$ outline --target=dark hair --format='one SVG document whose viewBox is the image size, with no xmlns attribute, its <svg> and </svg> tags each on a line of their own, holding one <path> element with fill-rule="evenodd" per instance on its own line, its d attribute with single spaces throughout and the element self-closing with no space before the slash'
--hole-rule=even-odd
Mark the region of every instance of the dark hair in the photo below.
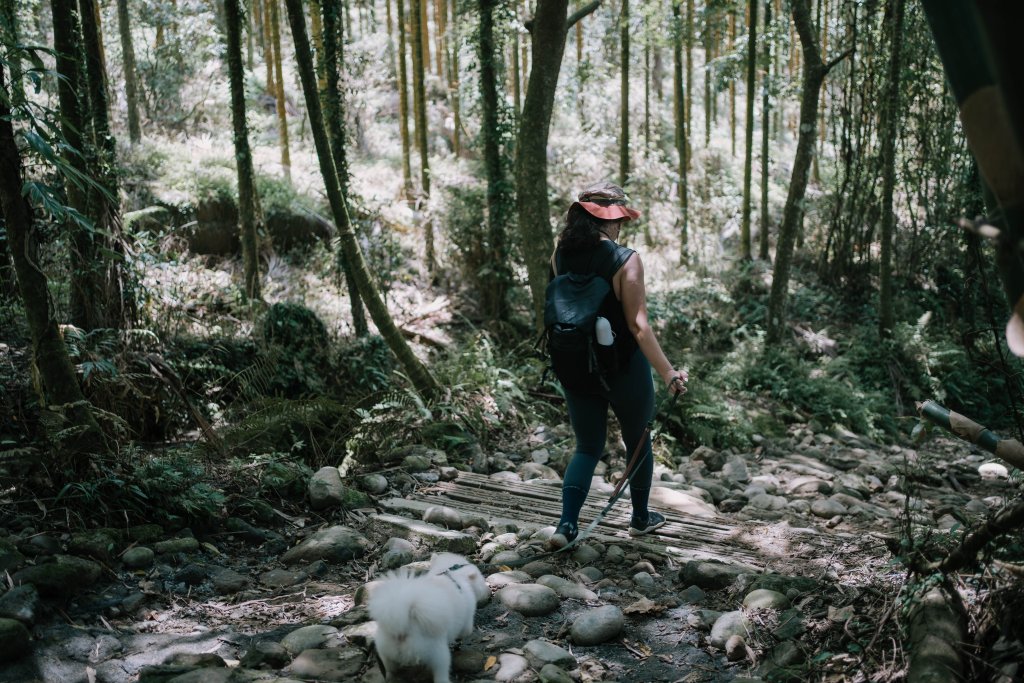
<svg viewBox="0 0 1024 683">
<path fill-rule="evenodd" d="M 570 208 L 567 214 L 565 227 L 558 236 L 557 247 L 566 251 L 574 251 L 587 249 L 597 245 L 601 238 L 604 226 L 617 221 L 603 220 L 592 215 L 576 202 Z"/>
</svg>

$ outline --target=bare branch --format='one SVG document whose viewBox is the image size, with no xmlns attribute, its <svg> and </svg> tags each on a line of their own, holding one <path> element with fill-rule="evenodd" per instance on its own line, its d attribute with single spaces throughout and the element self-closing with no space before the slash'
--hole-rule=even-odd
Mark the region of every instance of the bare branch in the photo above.
<svg viewBox="0 0 1024 683">
<path fill-rule="evenodd" d="M 825 72 L 827 73 L 839 63 L 854 53 L 854 48 L 850 47 L 839 55 L 825 64 Z"/>
<path fill-rule="evenodd" d="M 578 10 L 568 17 L 566 26 L 567 30 L 573 27 L 575 23 L 597 10 L 601 4 L 601 0 L 594 0 L 594 1 Z"/>
</svg>

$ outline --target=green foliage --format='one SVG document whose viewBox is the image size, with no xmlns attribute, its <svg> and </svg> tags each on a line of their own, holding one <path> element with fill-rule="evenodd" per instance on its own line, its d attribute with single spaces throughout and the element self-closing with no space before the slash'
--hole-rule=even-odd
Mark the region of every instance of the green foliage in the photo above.
<svg viewBox="0 0 1024 683">
<path fill-rule="evenodd" d="M 381 336 L 371 335 L 360 338 L 353 338 L 342 342 L 339 346 L 337 354 L 333 362 L 338 374 L 338 386 L 344 387 L 349 394 L 367 394 L 382 391 L 392 384 L 394 373 L 398 366 L 393 354 Z"/>
<path fill-rule="evenodd" d="M 265 386 L 270 394 L 292 397 L 323 394 L 330 376 L 328 356 L 329 339 L 324 324 L 311 310 L 298 304 L 288 303 L 278 303 L 271 306 L 263 318 L 261 325 L 262 337 L 268 346 L 267 355 L 275 361 L 273 374 Z"/>
</svg>

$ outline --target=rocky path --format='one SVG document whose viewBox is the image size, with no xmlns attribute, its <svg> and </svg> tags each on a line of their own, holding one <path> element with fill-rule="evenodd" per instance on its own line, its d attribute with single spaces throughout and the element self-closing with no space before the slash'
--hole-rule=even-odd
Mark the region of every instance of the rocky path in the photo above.
<svg viewBox="0 0 1024 683">
<path fill-rule="evenodd" d="M 907 523 L 940 535 L 981 518 L 1015 492 L 1004 468 L 963 443 L 937 439 L 918 449 L 878 445 L 849 433 L 826 434 L 795 427 L 788 438 L 760 442 L 748 452 L 717 452 L 703 447 L 657 467 L 651 504 L 671 519 L 661 533 L 639 540 L 627 537 L 625 500 L 570 556 L 538 559 L 558 512 L 559 477 L 570 447 L 565 430 L 540 427 L 507 452 L 473 454 L 473 473 L 459 473 L 441 452 L 413 446 L 395 454 L 398 467 L 362 477 L 352 489 L 343 485 L 336 468 L 323 468 L 310 483 L 310 511 L 300 516 L 269 513 L 261 519 L 226 518 L 221 529 L 201 534 L 149 526 L 61 533 L 27 517 L 13 518 L 0 545 L 0 565 L 10 577 L 0 605 L 0 681 L 189 683 L 195 681 L 382 681 L 368 648 L 374 628 L 363 605 L 380 574 L 443 550 L 466 554 L 478 563 L 517 565 L 487 570 L 493 597 L 477 611 L 475 634 L 459 643 L 452 668 L 455 681 L 595 681 L 886 680 L 898 677 L 903 663 L 895 606 L 903 574 L 886 547 Z M 582 522 L 600 511 L 623 462 L 614 455 L 599 470 Z"/>
</svg>

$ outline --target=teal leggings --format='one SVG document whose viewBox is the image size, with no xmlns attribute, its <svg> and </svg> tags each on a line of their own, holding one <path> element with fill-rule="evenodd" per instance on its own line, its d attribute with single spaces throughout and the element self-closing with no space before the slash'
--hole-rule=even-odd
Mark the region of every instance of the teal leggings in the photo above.
<svg viewBox="0 0 1024 683">
<path fill-rule="evenodd" d="M 564 477 L 561 522 L 578 525 L 579 513 L 589 490 L 594 471 L 604 451 L 607 433 L 607 412 L 610 405 L 619 422 L 626 448 L 627 461 L 631 456 L 649 421 L 653 418 L 654 402 L 654 389 L 650 365 L 643 353 L 637 348 L 626 368 L 609 380 L 609 390 L 600 389 L 593 392 L 565 391 L 570 420 L 576 439 L 576 447 Z M 646 523 L 648 502 L 653 472 L 650 435 L 648 434 L 642 447 L 638 469 L 630 484 L 634 522 Z"/>
</svg>

